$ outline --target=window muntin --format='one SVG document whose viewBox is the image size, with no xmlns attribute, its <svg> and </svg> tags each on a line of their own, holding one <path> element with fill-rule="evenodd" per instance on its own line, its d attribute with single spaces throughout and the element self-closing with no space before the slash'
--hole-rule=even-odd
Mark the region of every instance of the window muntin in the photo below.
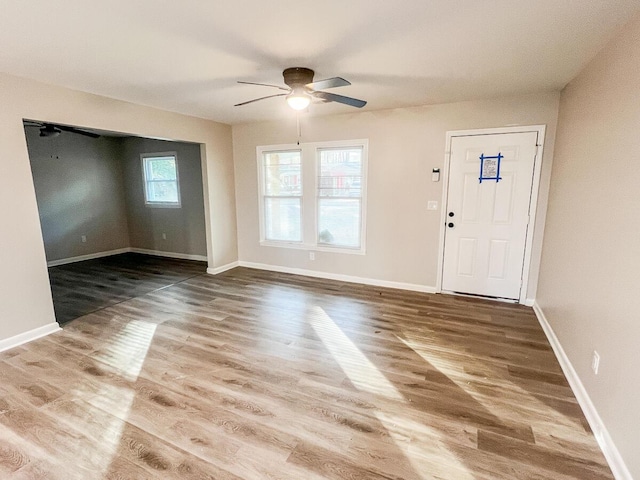
<svg viewBox="0 0 640 480">
<path fill-rule="evenodd" d="M 172 207 L 180 207 L 180 196 L 177 161 L 176 153 L 163 153 L 161 154 L 145 154 L 141 155 L 142 161 L 144 184 L 145 204 L 149 206 Z"/>
<path fill-rule="evenodd" d="M 262 156 L 263 206 L 264 239 L 269 241 L 302 242 L 302 164 L 301 151 L 276 151 L 264 152 Z"/>
</svg>

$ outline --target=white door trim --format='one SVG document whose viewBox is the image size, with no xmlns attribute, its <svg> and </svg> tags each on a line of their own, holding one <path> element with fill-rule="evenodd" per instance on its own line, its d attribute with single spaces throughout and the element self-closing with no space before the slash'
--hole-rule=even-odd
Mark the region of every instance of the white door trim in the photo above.
<svg viewBox="0 0 640 480">
<path fill-rule="evenodd" d="M 517 126 L 485 129 L 450 131 L 446 132 L 446 149 L 444 159 L 444 165 L 442 178 L 443 184 L 441 203 L 441 215 L 438 254 L 438 265 L 436 287 L 436 292 L 441 294 L 444 262 L 444 253 L 446 210 L 449 186 L 449 172 L 451 157 L 451 145 L 454 137 L 515 133 L 536 132 L 538 136 L 536 155 L 534 161 L 534 168 L 532 188 L 529 210 L 530 221 L 527 229 L 523 270 L 523 280 L 519 298 L 519 304 L 525 304 L 528 288 L 531 266 L 532 248 L 537 209 L 541 172 L 546 125 L 534 125 L 532 126 Z"/>
</svg>

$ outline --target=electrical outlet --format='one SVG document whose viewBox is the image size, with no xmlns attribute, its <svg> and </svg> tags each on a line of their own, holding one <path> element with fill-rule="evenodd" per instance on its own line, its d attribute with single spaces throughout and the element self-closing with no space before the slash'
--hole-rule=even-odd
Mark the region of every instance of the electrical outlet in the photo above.
<svg viewBox="0 0 640 480">
<path fill-rule="evenodd" d="M 86 243 L 87 239 L 86 235 L 82 235 L 81 237 L 81 241 L 82 243 Z"/>
<path fill-rule="evenodd" d="M 166 233 L 163 232 L 162 235 L 162 239 L 165 240 L 167 239 Z"/>
<path fill-rule="evenodd" d="M 311 260 L 315 260 L 315 252 L 309 252 L 309 259 Z"/>
<path fill-rule="evenodd" d="M 594 350 L 593 353 L 591 366 L 594 373 L 596 375 L 598 374 L 600 359 L 598 352 Z"/>
<path fill-rule="evenodd" d="M 438 208 L 438 201 L 428 201 L 427 208 L 429 210 L 437 210 Z"/>
</svg>

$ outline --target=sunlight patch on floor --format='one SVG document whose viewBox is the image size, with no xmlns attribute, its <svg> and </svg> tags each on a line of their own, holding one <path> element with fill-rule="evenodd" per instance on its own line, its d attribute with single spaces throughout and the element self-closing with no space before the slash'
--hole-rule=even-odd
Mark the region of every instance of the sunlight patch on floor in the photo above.
<svg viewBox="0 0 640 480">
<path fill-rule="evenodd" d="M 132 388 L 102 383 L 100 390 L 86 400 L 91 407 L 83 420 L 90 426 L 98 424 L 102 433 L 100 439 L 100 452 L 108 452 L 100 460 L 99 470 L 103 473 L 107 472 L 113 458 L 117 453 L 120 445 L 121 437 L 137 391 Z M 93 357 L 107 366 L 113 371 L 126 380 L 135 381 L 141 372 L 148 351 L 151 345 L 158 324 L 137 320 L 131 320 L 105 344 L 104 348 Z"/>
<path fill-rule="evenodd" d="M 447 362 L 434 355 L 430 355 L 426 352 L 424 347 L 395 335 L 399 340 L 421 357 L 432 367 L 447 378 L 454 385 L 463 391 L 489 413 L 497 418 L 504 417 L 506 409 L 512 409 L 513 421 L 517 422 L 522 414 L 519 403 L 507 405 L 496 403 L 496 398 L 483 391 L 470 381 L 462 378 L 458 378 L 453 374 L 448 374 L 446 368 Z M 549 422 L 560 422 L 570 427 L 581 426 L 581 422 L 566 415 L 549 406 L 530 392 L 511 381 L 503 378 L 504 382 L 508 383 L 514 394 L 526 396 L 527 414 L 533 414 L 537 412 L 546 412 L 546 418 L 540 421 L 544 423 Z M 457 368 L 454 373 L 458 375 L 464 374 Z M 457 365 L 453 361 L 451 365 Z"/>
<path fill-rule="evenodd" d="M 446 444 L 441 439 L 441 434 L 435 429 L 407 418 L 386 413 L 378 410 L 375 414 L 377 418 L 387 431 L 400 451 L 409 461 L 413 470 L 423 479 L 432 479 L 436 474 L 444 475 L 444 478 L 454 478 L 458 480 L 475 480 L 475 478 L 455 454 L 448 449 Z M 429 450 L 420 447 L 410 441 L 412 436 L 428 436 L 430 441 L 425 444 L 429 446 Z"/>
<path fill-rule="evenodd" d="M 103 474 L 107 472 L 113 459 L 118 452 L 123 431 L 127 424 L 125 420 L 128 416 L 136 394 L 134 389 L 104 384 L 97 395 L 90 398 L 87 402 L 87 414 L 84 421 L 87 425 L 78 424 L 79 430 L 99 431 L 100 435 L 98 440 L 100 445 L 99 449 L 100 455 L 90 457 L 97 463 L 96 467 Z"/>
<path fill-rule="evenodd" d="M 315 306 L 307 311 L 306 318 L 327 349 L 354 386 L 361 390 L 393 399 L 402 400 L 403 396 L 394 386 L 360 350 L 356 346 L 334 322 L 321 307 Z"/>
<path fill-rule="evenodd" d="M 156 330 L 158 324 L 137 320 L 133 320 L 128 322 L 122 330 L 118 332 L 98 354 L 93 358 L 110 366 L 120 375 L 129 380 L 136 380 L 141 371 L 149 348 Z"/>
</svg>

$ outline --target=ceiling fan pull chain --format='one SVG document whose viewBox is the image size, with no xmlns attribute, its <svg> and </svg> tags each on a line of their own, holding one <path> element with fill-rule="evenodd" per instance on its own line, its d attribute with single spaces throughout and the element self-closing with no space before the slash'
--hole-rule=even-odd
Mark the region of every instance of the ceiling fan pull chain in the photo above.
<svg viewBox="0 0 640 480">
<path fill-rule="evenodd" d="M 300 145 L 301 133 L 300 115 L 299 112 L 296 112 L 297 133 L 298 141 L 297 139 L 297 143 L 298 147 Z"/>
</svg>

